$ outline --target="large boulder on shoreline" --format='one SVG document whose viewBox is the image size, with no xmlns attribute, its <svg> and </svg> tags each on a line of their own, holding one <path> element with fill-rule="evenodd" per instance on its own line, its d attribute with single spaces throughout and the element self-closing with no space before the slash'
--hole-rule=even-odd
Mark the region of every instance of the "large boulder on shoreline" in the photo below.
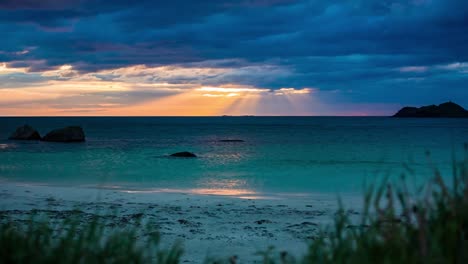
<svg viewBox="0 0 468 264">
<path fill-rule="evenodd" d="M 82 128 L 78 126 L 70 126 L 65 128 L 57 129 L 53 130 L 47 134 L 42 138 L 43 141 L 54 142 L 84 142 L 85 140 L 85 136 L 84 132 Z"/>
<path fill-rule="evenodd" d="M 439 105 L 432 105 L 420 107 L 419 108 L 415 107 L 405 107 L 398 111 L 393 117 L 464 117 L 468 117 L 468 111 L 459 105 L 455 103 L 451 102 L 447 102 Z"/>
<path fill-rule="evenodd" d="M 14 133 L 8 138 L 11 140 L 39 140 L 42 138 L 41 137 L 37 130 L 36 130 L 32 127 L 28 125 L 23 125 L 25 126 L 18 127 Z"/>
<path fill-rule="evenodd" d="M 185 152 L 180 152 L 174 153 L 169 156 L 174 157 L 178 157 L 189 158 L 193 158 L 198 157 L 195 154 L 190 152 L 184 151 Z"/>
</svg>

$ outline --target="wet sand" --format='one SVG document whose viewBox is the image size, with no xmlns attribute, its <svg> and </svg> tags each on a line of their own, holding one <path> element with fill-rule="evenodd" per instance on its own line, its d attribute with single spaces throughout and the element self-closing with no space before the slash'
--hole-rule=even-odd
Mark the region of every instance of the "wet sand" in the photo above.
<svg viewBox="0 0 468 264">
<path fill-rule="evenodd" d="M 36 214 L 45 214 L 52 221 L 65 219 L 77 215 L 81 222 L 90 221 L 97 213 L 104 219 L 109 228 L 126 228 L 142 221 L 150 222 L 155 231 L 159 229 L 163 245 L 169 245 L 177 241 L 182 243 L 184 251 L 181 263 L 199 263 L 208 258 L 227 258 L 235 254 L 242 263 L 253 263 L 260 258 L 254 254 L 273 245 L 278 252 L 285 250 L 292 254 L 299 256 L 306 252 L 308 242 L 315 238 L 321 229 L 330 224 L 337 209 L 337 196 L 321 194 L 280 195 L 256 197 L 248 197 L 232 195 L 213 195 L 179 191 L 158 190 L 141 192 L 106 188 L 45 186 L 2 182 L 0 189 L 0 215 L 3 221 L 26 221 Z M 354 217 L 359 217 L 359 196 L 351 195 L 342 199 L 347 208 L 352 208 L 347 212 Z"/>
</svg>

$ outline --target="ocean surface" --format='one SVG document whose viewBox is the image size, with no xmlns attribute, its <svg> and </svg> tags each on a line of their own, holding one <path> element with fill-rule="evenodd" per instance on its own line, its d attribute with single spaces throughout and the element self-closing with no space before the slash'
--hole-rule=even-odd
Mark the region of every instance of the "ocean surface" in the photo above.
<svg viewBox="0 0 468 264">
<path fill-rule="evenodd" d="M 253 197 L 258 194 L 273 193 L 301 194 L 308 193 L 346 193 L 361 192 L 363 186 L 388 176 L 395 178 L 405 173 L 415 185 L 421 183 L 431 175 L 431 165 L 438 167 L 447 178 L 451 177 L 452 157 L 454 153 L 460 158 L 464 155 L 463 144 L 468 141 L 468 119 L 398 119 L 386 117 L 248 117 L 108 117 L 0 118 L 0 181 L 67 186 L 95 186 L 133 191 L 151 191 L 158 190 Z M 82 126 L 86 134 L 86 143 L 59 143 L 12 141 L 7 139 L 15 128 L 24 124 L 34 126 L 43 136 L 52 129 L 72 125 Z M 172 152 L 189 151 L 197 154 L 198 158 L 193 159 L 168 157 Z M 239 139 L 245 142 L 219 142 L 225 139 Z M 428 159 L 427 150 L 431 153 Z"/>
</svg>

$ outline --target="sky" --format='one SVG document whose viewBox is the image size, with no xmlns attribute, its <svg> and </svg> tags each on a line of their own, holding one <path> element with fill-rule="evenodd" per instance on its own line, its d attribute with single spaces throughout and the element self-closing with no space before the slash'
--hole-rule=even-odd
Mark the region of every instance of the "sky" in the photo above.
<svg viewBox="0 0 468 264">
<path fill-rule="evenodd" d="M 74 116 L 78 115 L 119 116 L 294 115 L 390 115 L 405 105 L 418 106 L 453 101 L 468 108 L 468 0 L 332 0 L 326 1 L 308 0 L 174 0 L 168 1 L 136 0 L 0 0 L 0 116 Z"/>
</svg>

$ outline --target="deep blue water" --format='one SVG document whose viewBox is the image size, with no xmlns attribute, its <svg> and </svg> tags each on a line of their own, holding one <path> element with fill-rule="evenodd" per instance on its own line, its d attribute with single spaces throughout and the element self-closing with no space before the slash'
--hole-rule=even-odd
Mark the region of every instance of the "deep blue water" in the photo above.
<svg viewBox="0 0 468 264">
<path fill-rule="evenodd" d="M 257 192 L 351 192 L 360 191 L 364 181 L 368 182 L 387 174 L 399 176 L 405 170 L 402 163 L 407 163 L 415 170 L 417 179 L 423 179 L 430 175 L 426 150 L 430 151 L 433 162 L 449 177 L 453 149 L 460 158 L 463 154 L 463 143 L 468 142 L 468 119 L 397 119 L 386 117 L 117 117 L 41 118 L 6 118 L 0 118 L 0 178 L 11 181 L 66 185 L 89 185 L 102 184 L 127 188 L 209 189 L 214 190 L 249 190 Z M 84 128 L 87 139 L 86 143 L 69 144 L 57 143 L 8 141 L 8 137 L 16 127 L 27 123 L 38 129 L 41 135 L 52 129 L 70 125 L 79 125 Z M 200 157 L 195 159 L 185 159 L 169 158 L 168 155 L 180 151 L 192 151 Z M 243 139 L 243 143 L 221 143 L 220 139 Z"/>
</svg>

